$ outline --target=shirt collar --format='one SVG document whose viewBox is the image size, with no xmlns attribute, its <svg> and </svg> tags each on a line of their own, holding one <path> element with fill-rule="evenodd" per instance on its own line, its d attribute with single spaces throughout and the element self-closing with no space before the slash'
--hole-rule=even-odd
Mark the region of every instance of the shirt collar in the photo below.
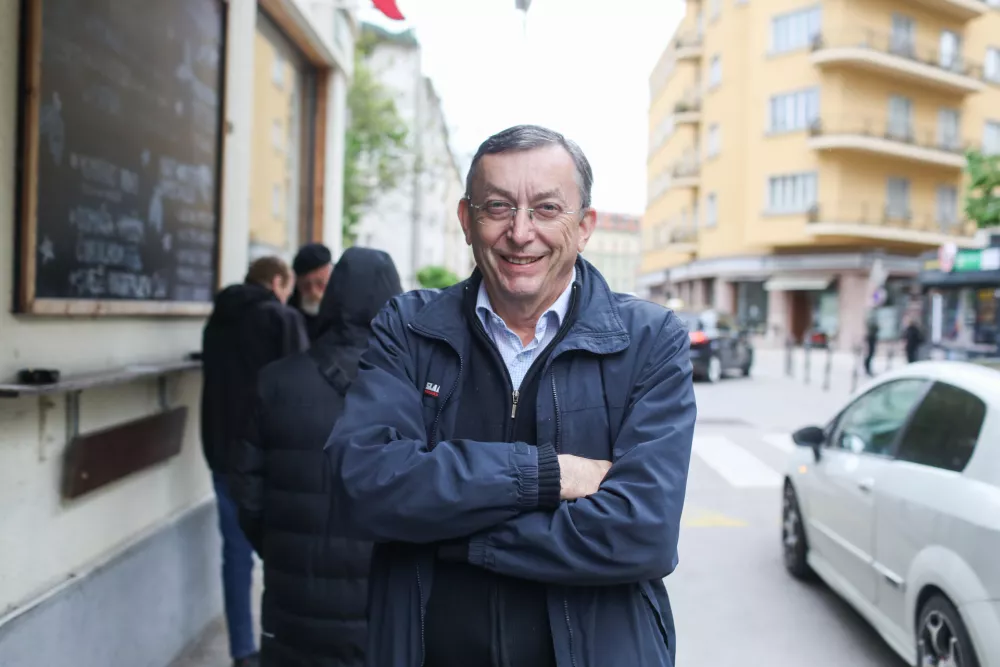
<svg viewBox="0 0 1000 667">
<path fill-rule="evenodd" d="M 568 312 L 572 293 L 572 286 L 578 278 L 578 270 L 574 269 L 573 278 L 566 288 L 546 311 L 541 315 L 539 323 L 550 316 L 554 316 L 556 320 L 555 324 L 556 328 L 560 327 Z M 489 314 L 495 315 L 499 318 L 492 306 L 485 285 L 485 281 L 481 280 L 478 292 L 476 306 L 476 312 L 485 327 L 489 318 Z"/>
</svg>

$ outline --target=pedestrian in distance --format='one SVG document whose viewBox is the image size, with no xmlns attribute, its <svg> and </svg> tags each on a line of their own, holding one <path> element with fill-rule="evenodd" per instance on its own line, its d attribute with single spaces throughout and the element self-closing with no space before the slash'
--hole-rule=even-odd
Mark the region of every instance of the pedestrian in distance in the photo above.
<svg viewBox="0 0 1000 667">
<path fill-rule="evenodd" d="M 358 371 L 359 358 L 371 333 L 371 321 L 390 298 L 401 292 L 400 279 L 389 255 L 373 249 L 348 248 L 337 263 L 326 289 L 317 319 L 319 336 L 310 349 L 269 364 L 259 375 L 244 437 L 234 451 L 232 487 L 244 531 L 264 563 L 264 594 L 262 604 L 261 666 L 268 667 L 361 667 L 365 666 L 367 583 L 371 543 L 336 536 L 336 526 L 329 523 L 328 477 L 323 450 L 334 424 L 344 409 L 344 395 Z"/>
<path fill-rule="evenodd" d="M 237 667 L 251 667 L 257 664 L 257 651 L 251 613 L 252 548 L 239 526 L 237 510 L 231 496 L 227 477 L 231 446 L 240 435 L 249 410 L 249 400 L 260 369 L 273 361 L 304 349 L 308 346 L 303 320 L 298 312 L 285 305 L 294 285 L 291 269 L 278 257 L 262 257 L 251 264 L 243 283 L 229 286 L 215 296 L 213 311 L 204 328 L 202 352 L 203 382 L 201 405 L 201 432 L 204 454 L 210 470 L 217 499 L 219 526 L 222 539 L 222 581 L 231 655 Z"/>
<path fill-rule="evenodd" d="M 327 447 L 332 469 L 331 499 L 336 526 L 375 543 L 370 574 L 368 667 L 543 667 L 582 665 L 606 667 L 669 667 L 676 653 L 674 622 L 663 579 L 678 565 L 677 544 L 696 415 L 686 328 L 671 311 L 647 301 L 612 292 L 599 272 L 580 256 L 597 223 L 591 204 L 592 168 L 579 146 L 551 129 L 519 125 L 486 139 L 473 159 L 457 214 L 478 266 L 468 279 L 446 289 L 413 291 L 393 299 L 373 322 L 373 336 Z"/>
<path fill-rule="evenodd" d="M 916 317 L 910 319 L 903 335 L 905 352 L 908 363 L 913 363 L 917 361 L 920 346 L 924 341 L 923 334 L 918 323 Z"/>
<path fill-rule="evenodd" d="M 295 288 L 289 303 L 302 313 L 310 341 L 315 341 L 319 334 L 319 309 L 333 269 L 331 250 L 321 243 L 309 243 L 300 248 L 293 261 L 292 268 L 296 275 Z"/>
</svg>

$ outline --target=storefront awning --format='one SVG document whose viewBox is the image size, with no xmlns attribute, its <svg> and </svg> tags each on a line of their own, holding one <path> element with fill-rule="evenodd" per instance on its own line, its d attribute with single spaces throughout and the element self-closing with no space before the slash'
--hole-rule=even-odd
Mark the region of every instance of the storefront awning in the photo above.
<svg viewBox="0 0 1000 667">
<path fill-rule="evenodd" d="M 832 281 L 834 277 L 827 275 L 789 275 L 774 276 L 765 283 L 764 288 L 767 291 L 821 291 L 826 289 Z"/>
</svg>

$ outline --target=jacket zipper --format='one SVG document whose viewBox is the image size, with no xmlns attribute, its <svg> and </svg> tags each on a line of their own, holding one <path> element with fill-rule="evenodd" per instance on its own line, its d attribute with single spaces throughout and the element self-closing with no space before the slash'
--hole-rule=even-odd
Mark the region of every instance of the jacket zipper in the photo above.
<svg viewBox="0 0 1000 667">
<path fill-rule="evenodd" d="M 420 611 L 420 625 L 421 647 L 420 667 L 423 667 L 425 660 L 425 620 L 422 583 L 421 579 L 419 562 L 416 567 L 416 575 L 418 590 L 418 596 Z"/>
<path fill-rule="evenodd" d="M 519 390 L 514 389 L 512 393 L 512 399 L 511 420 L 516 419 L 516 412 L 518 404 L 519 396 Z"/>
<path fill-rule="evenodd" d="M 554 447 L 557 454 L 561 452 L 561 413 L 559 403 L 554 369 L 551 373 L 551 384 L 554 408 L 555 422 L 555 440 Z M 574 646 L 574 639 L 567 596 L 563 594 L 563 602 L 564 618 L 568 634 L 569 644 L 569 650 L 572 667 L 577 667 Z"/>
</svg>

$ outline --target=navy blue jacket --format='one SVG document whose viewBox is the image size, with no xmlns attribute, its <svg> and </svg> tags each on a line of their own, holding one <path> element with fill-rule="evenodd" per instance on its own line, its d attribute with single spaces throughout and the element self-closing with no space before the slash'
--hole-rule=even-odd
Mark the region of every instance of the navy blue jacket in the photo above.
<svg viewBox="0 0 1000 667">
<path fill-rule="evenodd" d="M 394 298 L 373 322 L 373 335 L 327 448 L 333 469 L 332 506 L 338 522 L 354 536 L 375 541 L 369 591 L 368 667 L 419 667 L 423 661 L 423 617 L 433 584 L 435 542 L 470 537 L 469 562 L 497 573 L 548 583 L 548 607 L 558 667 L 672 667 L 675 653 L 674 623 L 662 579 L 676 568 L 678 538 L 696 415 L 687 329 L 668 309 L 611 291 L 595 268 L 580 258 L 577 263 L 578 316 L 545 365 L 537 398 L 538 443 L 552 443 L 558 452 L 613 461 L 598 493 L 580 500 L 562 502 L 556 510 L 538 510 L 537 449 L 524 443 L 486 443 L 452 438 L 461 400 L 459 387 L 473 335 L 462 310 L 462 295 L 473 279 L 440 291 L 416 291 Z"/>
</svg>

